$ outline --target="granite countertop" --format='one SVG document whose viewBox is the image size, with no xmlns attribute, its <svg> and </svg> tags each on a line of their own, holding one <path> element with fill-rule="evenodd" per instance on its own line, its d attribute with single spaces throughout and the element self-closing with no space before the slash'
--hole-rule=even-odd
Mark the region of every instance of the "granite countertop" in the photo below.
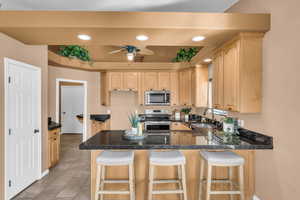
<svg viewBox="0 0 300 200">
<path fill-rule="evenodd" d="M 110 119 L 110 115 L 108 114 L 91 114 L 90 117 L 91 120 L 100 121 L 100 122 L 104 122 L 109 119 Z M 80 114 L 75 116 L 78 118 L 84 119 L 83 118 L 83 114 Z"/>
<path fill-rule="evenodd" d="M 53 121 L 52 120 L 50 124 L 48 124 L 48 130 L 53 130 L 61 127 L 61 124 L 59 123 L 57 123 Z"/>
<path fill-rule="evenodd" d="M 207 135 L 199 132 L 196 128 L 190 131 L 171 131 L 168 133 L 164 133 L 148 134 L 144 140 L 138 141 L 129 141 L 123 137 L 124 131 L 120 130 L 102 131 L 81 144 L 80 143 L 80 149 L 85 150 L 124 149 L 139 150 L 145 149 L 147 150 L 156 149 L 229 149 L 242 149 L 246 150 L 273 149 L 273 138 L 262 134 L 243 129 L 239 130 L 241 134 L 232 136 L 225 135 L 221 132 L 216 130 L 211 134 Z"/>
<path fill-rule="evenodd" d="M 104 122 L 109 119 L 110 119 L 111 116 L 108 114 L 91 114 L 90 117 L 91 120 L 100 121 L 100 122 Z"/>
</svg>

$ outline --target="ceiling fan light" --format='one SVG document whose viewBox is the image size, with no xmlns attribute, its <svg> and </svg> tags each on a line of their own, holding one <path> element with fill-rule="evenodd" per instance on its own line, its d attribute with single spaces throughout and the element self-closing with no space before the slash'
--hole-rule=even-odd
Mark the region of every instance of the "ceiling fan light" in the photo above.
<svg viewBox="0 0 300 200">
<path fill-rule="evenodd" d="M 149 39 L 149 37 L 145 35 L 140 35 L 136 36 L 136 39 L 140 41 L 145 41 Z"/>
<path fill-rule="evenodd" d="M 134 53 L 127 53 L 127 57 L 128 61 L 133 61 L 134 59 Z"/>
<path fill-rule="evenodd" d="M 78 37 L 79 39 L 84 40 L 91 40 L 91 36 L 84 34 L 79 34 Z"/>
<path fill-rule="evenodd" d="M 202 41 L 206 38 L 203 36 L 194 36 L 192 39 L 192 41 L 197 42 Z"/>
</svg>

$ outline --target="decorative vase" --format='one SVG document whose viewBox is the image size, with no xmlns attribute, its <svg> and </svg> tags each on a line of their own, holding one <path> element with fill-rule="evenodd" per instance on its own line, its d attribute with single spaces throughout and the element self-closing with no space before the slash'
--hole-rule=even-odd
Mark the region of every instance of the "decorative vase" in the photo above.
<svg viewBox="0 0 300 200">
<path fill-rule="evenodd" d="M 131 132 L 131 133 L 136 135 L 137 133 L 138 135 L 138 128 L 136 128 L 132 127 Z"/>
<path fill-rule="evenodd" d="M 185 122 L 188 122 L 189 120 L 189 115 L 187 113 L 184 117 Z"/>
<path fill-rule="evenodd" d="M 223 123 L 223 131 L 226 132 L 230 133 L 234 133 L 234 124 L 232 123 Z"/>
</svg>

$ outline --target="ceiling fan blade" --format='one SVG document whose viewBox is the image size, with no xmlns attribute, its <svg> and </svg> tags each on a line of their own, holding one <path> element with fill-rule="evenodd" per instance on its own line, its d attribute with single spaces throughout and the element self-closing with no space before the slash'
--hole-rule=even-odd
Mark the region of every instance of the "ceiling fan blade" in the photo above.
<svg viewBox="0 0 300 200">
<path fill-rule="evenodd" d="M 120 49 L 109 52 L 109 54 L 113 54 L 118 53 L 124 51 L 123 47 L 122 49 Z"/>
<path fill-rule="evenodd" d="M 138 47 L 139 51 L 136 53 L 143 55 L 154 55 L 154 52 L 152 50 L 148 49 L 145 47 Z"/>
</svg>

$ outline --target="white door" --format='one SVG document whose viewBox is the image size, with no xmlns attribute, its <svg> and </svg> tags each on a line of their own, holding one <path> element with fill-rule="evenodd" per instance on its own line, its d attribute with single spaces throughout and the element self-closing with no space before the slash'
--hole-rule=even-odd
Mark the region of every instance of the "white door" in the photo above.
<svg viewBox="0 0 300 200">
<path fill-rule="evenodd" d="M 41 85 L 41 73 L 39 68 L 9 59 L 5 59 L 6 81 L 6 88 L 5 97 L 6 101 L 5 105 L 6 121 L 6 172 L 6 194 L 8 200 L 27 187 L 39 178 L 40 172 L 40 148 L 39 143 L 40 135 L 40 122 L 41 110 L 40 103 L 41 93 L 40 89 Z"/>
<path fill-rule="evenodd" d="M 83 114 L 84 110 L 84 87 L 82 86 L 62 86 L 61 89 L 61 125 L 62 123 L 61 132 L 64 133 L 78 133 L 82 134 L 83 132 L 83 127 L 82 123 L 78 120 L 76 116 L 80 114 Z"/>
</svg>

